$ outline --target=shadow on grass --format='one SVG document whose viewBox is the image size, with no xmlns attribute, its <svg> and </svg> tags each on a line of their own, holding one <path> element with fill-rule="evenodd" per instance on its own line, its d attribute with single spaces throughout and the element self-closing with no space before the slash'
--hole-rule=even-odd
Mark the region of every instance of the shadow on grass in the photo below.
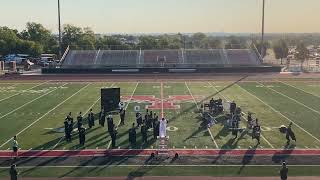
<svg viewBox="0 0 320 180">
<path fill-rule="evenodd" d="M 272 160 L 273 162 L 278 164 L 282 162 L 287 160 L 291 155 L 291 154 L 294 150 L 295 149 L 295 145 L 291 144 L 292 145 L 286 145 L 282 151 L 284 151 L 287 153 L 285 154 L 280 153 L 282 152 L 276 153 L 272 156 Z"/>
<path fill-rule="evenodd" d="M 238 174 L 241 174 L 244 169 L 246 166 L 246 165 L 250 164 L 250 163 L 254 157 L 255 155 L 256 150 L 258 146 L 257 144 L 256 146 L 255 146 L 252 148 L 247 150 L 241 162 L 242 166 L 240 168 L 238 172 Z"/>
</svg>

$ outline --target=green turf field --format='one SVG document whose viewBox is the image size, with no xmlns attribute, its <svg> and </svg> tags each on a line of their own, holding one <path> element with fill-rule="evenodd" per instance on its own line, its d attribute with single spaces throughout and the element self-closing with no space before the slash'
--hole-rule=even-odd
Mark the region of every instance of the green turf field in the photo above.
<svg viewBox="0 0 320 180">
<path fill-rule="evenodd" d="M 55 132 L 59 128 L 63 128 L 63 122 L 68 112 L 72 112 L 74 120 L 79 112 L 87 113 L 91 107 L 96 114 L 100 108 L 100 89 L 104 87 L 120 87 L 122 96 L 130 97 L 143 96 L 149 96 L 158 101 L 178 105 L 179 109 L 171 109 L 163 108 L 164 115 L 169 121 L 169 148 L 204 149 L 245 149 L 253 147 L 256 143 L 246 131 L 239 138 L 234 140 L 230 132 L 224 128 L 222 120 L 218 118 L 219 123 L 210 129 L 202 128 L 198 110 L 203 102 L 209 101 L 212 97 L 216 98 L 221 97 L 225 102 L 235 100 L 245 113 L 254 112 L 259 119 L 263 130 L 261 143 L 258 148 L 270 148 L 283 149 L 286 143 L 284 135 L 279 133 L 277 128 L 282 125 L 288 125 L 290 121 L 294 122 L 293 130 L 295 131 L 298 140 L 295 148 L 308 149 L 320 149 L 320 141 L 319 121 L 320 113 L 320 82 L 305 81 L 241 82 L 195 82 L 106 82 L 81 83 L 67 82 L 56 83 L 39 81 L 26 83 L 17 82 L 5 83 L 0 83 L 0 150 L 6 150 L 11 148 L 11 138 L 17 134 L 19 143 L 21 149 L 30 150 L 54 149 L 58 150 L 69 149 L 79 149 L 78 142 L 78 136 L 74 134 L 72 143 L 65 142 L 63 132 Z M 134 107 L 139 105 L 142 109 L 147 105 L 152 105 L 151 101 L 140 101 L 135 100 L 127 102 L 127 111 L 125 125 L 118 127 L 117 148 L 129 148 L 128 131 L 135 119 Z M 99 127 L 97 121 L 95 128 L 87 130 L 86 140 L 86 149 L 103 149 L 110 148 L 110 139 L 106 128 Z M 149 132 L 149 143 L 141 146 L 141 137 L 140 130 L 137 130 L 137 149 L 144 148 L 157 148 L 157 142 L 152 139 L 152 132 Z M 172 100 L 172 96 L 182 96 L 187 98 L 178 101 Z M 162 108 L 153 111 L 160 116 Z M 120 120 L 117 114 L 114 118 L 117 125 Z M 246 127 L 246 119 L 243 118 L 241 126 Z"/>
</svg>

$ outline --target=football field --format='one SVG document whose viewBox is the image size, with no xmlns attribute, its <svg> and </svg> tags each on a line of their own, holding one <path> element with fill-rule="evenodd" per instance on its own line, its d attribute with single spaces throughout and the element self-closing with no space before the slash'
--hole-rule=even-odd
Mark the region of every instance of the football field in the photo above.
<svg viewBox="0 0 320 180">
<path fill-rule="evenodd" d="M 286 148 L 305 149 L 320 149 L 320 83 L 316 81 L 281 81 L 276 80 L 263 82 L 247 81 L 204 81 L 168 82 L 164 81 L 154 82 L 43 82 L 38 81 L 32 82 L 14 82 L 0 83 L 0 150 L 11 150 L 11 138 L 17 134 L 20 148 L 24 150 L 67 150 L 90 149 L 110 149 L 111 141 L 106 127 L 100 127 L 97 121 L 100 108 L 100 89 L 106 87 L 121 87 L 121 95 L 127 109 L 125 125 L 119 126 L 116 144 L 118 149 L 129 149 L 128 130 L 135 121 L 134 106 L 140 106 L 143 116 L 146 108 L 156 113 L 161 117 L 163 115 L 169 122 L 167 130 L 169 137 L 169 149 L 250 149 L 256 145 L 256 141 L 251 139 L 251 134 L 247 131 L 243 131 L 238 138 L 234 139 L 230 131 L 225 126 L 225 120 L 223 116 L 217 117 L 218 124 L 208 129 L 200 117 L 199 110 L 204 102 L 208 102 L 212 98 L 222 98 L 226 107 L 230 101 L 235 101 L 245 114 L 242 118 L 241 127 L 246 127 L 246 112 L 253 112 L 259 120 L 262 127 L 262 136 L 261 143 L 256 149 L 282 149 Z M 72 142 L 66 142 L 64 138 L 64 118 L 71 111 L 75 120 L 80 110 L 85 116 L 91 107 L 96 115 L 96 127 L 87 130 L 85 147 L 80 147 L 76 130 L 73 134 Z M 278 128 L 282 125 L 287 125 L 293 121 L 293 129 L 297 138 L 297 143 L 292 143 L 290 147 L 285 147 L 286 143 L 285 136 L 279 132 Z M 153 139 L 152 130 L 148 133 L 148 144 L 142 144 L 140 130 L 137 130 L 137 146 L 133 149 L 158 149 L 157 141 Z M 114 124 L 119 125 L 119 115 L 114 115 Z M 86 122 L 84 127 L 88 127 Z"/>
</svg>

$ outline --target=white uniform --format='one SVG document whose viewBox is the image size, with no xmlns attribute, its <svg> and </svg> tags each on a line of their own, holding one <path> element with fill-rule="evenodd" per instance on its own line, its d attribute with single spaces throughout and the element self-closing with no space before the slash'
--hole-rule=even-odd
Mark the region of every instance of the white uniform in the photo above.
<svg viewBox="0 0 320 180">
<path fill-rule="evenodd" d="M 160 123 L 159 130 L 159 134 L 160 138 L 165 138 L 166 136 L 167 121 L 164 119 L 165 120 L 161 120 Z"/>
</svg>

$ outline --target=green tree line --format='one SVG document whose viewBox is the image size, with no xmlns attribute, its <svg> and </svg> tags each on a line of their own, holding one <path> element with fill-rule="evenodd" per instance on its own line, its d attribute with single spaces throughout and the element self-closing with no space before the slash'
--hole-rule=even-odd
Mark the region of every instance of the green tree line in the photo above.
<svg viewBox="0 0 320 180">
<path fill-rule="evenodd" d="M 87 27 L 83 28 L 68 24 L 63 26 L 62 37 L 62 49 L 65 50 L 69 45 L 71 49 L 82 50 L 111 49 L 109 50 L 128 49 L 176 49 L 185 48 L 194 49 L 227 48 L 243 48 L 246 46 L 246 42 L 245 38 L 237 37 L 233 36 L 225 38 L 209 36 L 203 33 L 197 33 L 186 35 L 180 33 L 174 34 L 148 35 L 141 35 L 137 36 L 129 35 L 97 35 L 92 29 Z M 17 30 L 6 27 L 0 27 L 0 55 L 15 54 L 28 54 L 35 57 L 43 53 L 59 54 L 58 35 L 53 33 L 41 24 L 33 22 L 26 23 L 26 28 L 20 32 Z"/>
</svg>

